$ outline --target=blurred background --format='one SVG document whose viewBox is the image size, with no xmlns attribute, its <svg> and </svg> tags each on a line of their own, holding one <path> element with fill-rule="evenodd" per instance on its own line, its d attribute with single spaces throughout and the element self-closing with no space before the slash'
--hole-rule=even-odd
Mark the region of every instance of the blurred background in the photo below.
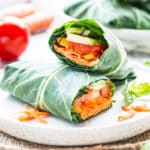
<svg viewBox="0 0 150 150">
<path fill-rule="evenodd" d="M 62 9 L 62 7 L 67 0 L 60 0 L 62 1 L 58 0 L 41 0 L 43 1 L 39 0 L 7 0 L 3 1 L 5 0 L 0 0 L 0 9 L 10 6 L 17 4 L 28 3 L 32 3 L 37 9 L 50 12 L 55 12 L 61 9 Z"/>
<path fill-rule="evenodd" d="M 19 53 L 15 54 L 16 55 L 12 61 L 18 59 L 35 60 L 39 60 L 39 58 L 45 60 L 52 60 L 56 61 L 55 57 L 50 51 L 48 45 L 48 39 L 52 31 L 57 25 L 61 24 L 66 21 L 73 19 L 79 18 L 85 18 L 89 17 L 97 20 L 104 25 L 120 39 L 124 45 L 125 49 L 129 52 L 130 56 L 143 61 L 149 59 L 150 55 L 150 41 L 149 43 L 150 35 L 150 1 L 148 0 L 143 1 L 141 0 L 137 1 L 133 0 L 80 0 L 77 1 L 75 0 L 19 0 L 0 0 L 0 21 L 3 22 L 7 16 L 14 16 L 18 18 L 27 26 L 30 34 L 28 35 L 29 40 L 27 40 L 23 48 L 21 48 Z M 1 57 L 0 62 L 0 67 L 4 64 L 10 62 Z M 125 26 L 118 24 L 119 21 L 125 23 Z M 0 55 L 6 55 L 2 51 L 1 47 Z M 20 6 L 24 4 L 28 4 L 28 6 Z M 130 13 L 130 9 L 135 10 Z M 136 22 L 140 25 L 135 26 Z M 144 21 L 145 25 L 142 25 Z M 127 24 L 132 26 L 126 26 Z M 146 5 L 146 10 L 144 9 Z M 103 18 L 101 20 L 98 18 Z M 19 5 L 16 7 L 14 6 Z"/>
</svg>

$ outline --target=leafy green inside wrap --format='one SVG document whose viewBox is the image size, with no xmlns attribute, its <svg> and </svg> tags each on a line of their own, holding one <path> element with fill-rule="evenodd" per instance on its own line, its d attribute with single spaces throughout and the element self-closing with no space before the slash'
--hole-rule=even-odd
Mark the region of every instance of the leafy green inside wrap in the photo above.
<svg viewBox="0 0 150 150">
<path fill-rule="evenodd" d="M 146 83 L 145 81 L 145 83 L 141 83 L 137 84 L 134 82 L 132 83 L 130 87 L 129 88 L 128 81 L 126 80 L 124 85 L 122 89 L 122 94 L 124 97 L 125 105 L 127 105 L 127 106 L 133 103 L 135 99 L 139 98 L 145 95 L 149 95 L 150 93 L 150 83 Z"/>
<path fill-rule="evenodd" d="M 97 39 L 100 43 L 105 45 L 107 48 L 107 44 L 108 46 L 106 39 L 105 41 L 104 35 L 103 37 L 104 32 L 100 26 L 100 25 L 97 24 L 94 20 L 90 19 L 83 19 L 85 20 L 71 21 L 66 24 L 65 25 L 65 31 L 66 31 L 70 28 L 74 27 L 75 28 L 79 28 L 83 30 L 79 35 L 85 36 L 83 34 L 85 30 L 89 30 L 91 32 L 86 36 L 94 39 Z M 77 34 L 76 32 L 75 34 Z"/>
</svg>

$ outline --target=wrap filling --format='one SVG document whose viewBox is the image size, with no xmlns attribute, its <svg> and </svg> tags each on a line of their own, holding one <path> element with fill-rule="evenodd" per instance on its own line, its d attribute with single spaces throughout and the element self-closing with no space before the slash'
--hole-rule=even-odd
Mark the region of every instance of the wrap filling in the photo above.
<svg viewBox="0 0 150 150">
<path fill-rule="evenodd" d="M 98 62 L 101 56 L 107 47 L 100 39 L 100 37 L 99 37 L 94 34 L 88 29 L 79 28 L 75 28 L 71 27 L 71 28 L 66 29 L 66 33 L 60 37 L 57 38 L 53 45 L 54 48 L 56 52 L 64 56 L 74 62 L 80 65 L 91 67 L 95 66 Z M 103 37 L 102 34 L 101 36 Z"/>
<path fill-rule="evenodd" d="M 75 99 L 73 103 L 73 105 L 72 112 L 78 114 L 82 120 L 85 120 L 92 116 L 93 116 L 110 107 L 111 106 L 113 93 L 115 89 L 114 89 L 115 87 L 113 83 L 109 81 L 102 80 L 91 84 L 83 89 L 80 90 L 77 97 Z"/>
</svg>

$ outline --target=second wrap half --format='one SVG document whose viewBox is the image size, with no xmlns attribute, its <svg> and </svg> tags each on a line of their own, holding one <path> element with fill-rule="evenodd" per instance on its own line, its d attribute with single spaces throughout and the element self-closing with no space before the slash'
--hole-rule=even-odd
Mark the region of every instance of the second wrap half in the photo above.
<svg viewBox="0 0 150 150">
<path fill-rule="evenodd" d="M 119 80 L 126 79 L 126 78 L 130 79 L 134 77 L 134 73 L 132 68 L 127 67 L 127 55 L 120 41 L 113 35 L 102 26 L 92 19 L 81 19 L 83 20 L 79 20 L 71 21 L 67 22 L 61 26 L 55 29 L 49 39 L 49 44 L 50 48 L 56 55 L 59 59 L 67 64 L 68 64 L 77 69 L 98 72 L 105 75 L 111 79 L 115 79 Z"/>
</svg>

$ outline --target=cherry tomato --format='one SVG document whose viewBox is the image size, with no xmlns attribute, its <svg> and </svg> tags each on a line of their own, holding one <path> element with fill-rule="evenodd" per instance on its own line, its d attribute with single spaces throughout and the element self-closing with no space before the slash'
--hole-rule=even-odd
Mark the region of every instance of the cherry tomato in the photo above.
<svg viewBox="0 0 150 150">
<path fill-rule="evenodd" d="M 18 58 L 25 50 L 28 44 L 29 40 L 29 34 L 28 30 L 26 26 L 22 21 L 17 18 L 13 17 L 10 17 L 6 18 L 1 21 L 0 22 L 0 59 L 3 61 L 10 61 L 18 59 Z"/>
<path fill-rule="evenodd" d="M 80 53 L 84 55 L 89 54 L 99 55 L 100 54 L 103 52 L 104 48 L 103 46 L 99 44 L 95 45 L 90 45 L 78 43 L 72 42 L 69 41 L 70 46 L 75 50 L 79 52 L 77 53 Z"/>
</svg>

